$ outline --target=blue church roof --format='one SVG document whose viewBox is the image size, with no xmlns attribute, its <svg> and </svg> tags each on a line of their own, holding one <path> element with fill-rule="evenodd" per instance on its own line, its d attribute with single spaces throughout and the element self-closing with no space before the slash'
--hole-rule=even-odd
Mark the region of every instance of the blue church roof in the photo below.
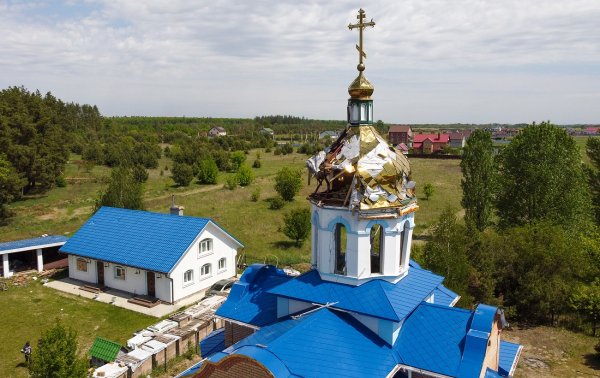
<svg viewBox="0 0 600 378">
<path fill-rule="evenodd" d="M 169 273 L 198 235 L 212 220 L 204 218 L 166 214 L 108 207 L 102 207 L 76 232 L 60 250 L 62 252 L 162 273 Z M 238 244 L 242 244 L 234 238 Z"/>
<path fill-rule="evenodd" d="M 0 243 L 0 252 L 5 252 L 19 250 L 36 249 L 45 245 L 56 244 L 67 242 L 68 238 L 64 236 L 44 236 L 46 237 L 41 237 Z"/>
<path fill-rule="evenodd" d="M 270 265 L 257 264 L 253 264 L 245 270 L 239 281 L 234 284 L 226 302 L 216 311 L 216 315 L 250 324 L 259 327 L 273 322 L 277 320 L 277 296 L 268 293 L 267 291 L 288 281 L 292 278 L 286 275 L 282 270 Z"/>
<path fill-rule="evenodd" d="M 442 285 L 438 285 L 434 292 L 434 303 L 446 306 L 451 306 L 454 302 L 460 298 L 460 296 L 449 289 Z"/>
<path fill-rule="evenodd" d="M 514 373 L 515 366 L 519 356 L 523 347 L 521 345 L 501 340 L 500 344 L 499 363 L 499 373 L 505 376 L 512 376 Z"/>
<path fill-rule="evenodd" d="M 358 286 L 349 285 L 322 280 L 317 270 L 312 270 L 292 280 L 268 290 L 269 293 L 306 302 L 323 304 L 334 303 L 331 307 L 355 312 L 374 317 L 395 321 L 399 321 L 407 316 L 415 307 L 435 290 L 443 282 L 443 277 L 434 274 L 429 271 L 413 267 L 409 271 L 406 277 L 394 284 L 384 280 L 375 279 Z"/>
</svg>

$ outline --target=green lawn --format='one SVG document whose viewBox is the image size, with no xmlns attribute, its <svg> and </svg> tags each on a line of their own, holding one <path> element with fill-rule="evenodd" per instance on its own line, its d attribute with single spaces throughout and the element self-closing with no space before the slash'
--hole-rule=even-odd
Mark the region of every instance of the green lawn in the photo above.
<svg viewBox="0 0 600 378">
<path fill-rule="evenodd" d="M 43 286 L 39 281 L 31 281 L 25 286 L 9 286 L 8 291 L 0 291 L 0 312 L 3 320 L 0 324 L 0 333 L 3 341 L 0 345 L 0 377 L 26 377 L 27 373 L 20 350 L 26 341 L 30 341 L 33 348 L 37 348 L 37 342 L 42 331 L 49 328 L 59 321 L 78 332 L 80 349 L 87 352 L 96 336 L 101 336 L 124 344 L 131 336 L 134 331 L 148 326 L 156 322 L 155 318 L 100 302 L 59 292 Z"/>
</svg>

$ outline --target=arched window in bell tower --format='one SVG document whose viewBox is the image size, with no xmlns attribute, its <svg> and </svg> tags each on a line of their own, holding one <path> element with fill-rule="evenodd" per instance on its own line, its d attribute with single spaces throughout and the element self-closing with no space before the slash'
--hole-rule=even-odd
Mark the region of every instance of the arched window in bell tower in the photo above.
<svg viewBox="0 0 600 378">
<path fill-rule="evenodd" d="M 339 274 L 346 275 L 346 260 L 347 238 L 347 232 L 346 228 L 343 224 L 339 223 L 335 227 L 335 269 L 334 273 Z"/>
<path fill-rule="evenodd" d="M 410 230 L 410 225 L 408 221 L 407 220 L 404 224 L 403 231 L 402 229 L 400 240 L 400 249 L 399 264 L 401 269 L 405 263 L 405 256 L 407 256 L 408 250 L 407 252 L 406 247 L 408 244 L 407 238 Z"/>
<path fill-rule="evenodd" d="M 383 264 L 382 260 L 383 256 L 384 235 L 383 228 L 380 224 L 376 224 L 371 227 L 370 236 L 370 253 L 371 273 L 382 273 Z"/>
</svg>

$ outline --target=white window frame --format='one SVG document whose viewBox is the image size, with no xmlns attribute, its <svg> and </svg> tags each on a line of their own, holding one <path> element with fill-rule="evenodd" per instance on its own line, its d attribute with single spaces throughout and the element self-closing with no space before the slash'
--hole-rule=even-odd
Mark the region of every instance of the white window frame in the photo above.
<svg viewBox="0 0 600 378">
<path fill-rule="evenodd" d="M 76 261 L 76 267 L 77 271 L 86 272 L 88 272 L 88 268 L 87 264 L 88 264 L 87 260 L 83 258 L 77 258 Z M 83 266 L 83 270 L 82 268 Z"/>
<path fill-rule="evenodd" d="M 200 280 L 203 280 L 208 278 L 212 276 L 212 264 L 210 263 L 205 263 L 207 264 L 203 264 L 200 269 Z M 208 272 L 206 273 L 204 273 L 204 268 L 207 267 L 208 267 Z"/>
<path fill-rule="evenodd" d="M 227 270 L 227 259 L 224 257 L 223 257 L 218 260 L 218 272 L 222 272 Z M 222 265 L 224 266 L 221 266 Z"/>
<path fill-rule="evenodd" d="M 183 286 L 185 287 L 194 284 L 194 271 L 193 269 L 189 269 L 183 273 Z M 188 276 L 188 272 L 189 274 L 189 279 Z"/>
<path fill-rule="evenodd" d="M 122 266 L 115 266 L 114 269 L 114 278 L 116 279 L 125 281 L 126 279 L 126 268 Z M 119 270 L 123 271 L 122 272 L 122 276 L 118 274 Z"/>
<path fill-rule="evenodd" d="M 207 256 L 213 253 L 213 239 L 211 238 L 206 238 L 202 240 L 201 240 L 198 246 L 199 250 L 199 257 L 202 257 Z"/>
</svg>

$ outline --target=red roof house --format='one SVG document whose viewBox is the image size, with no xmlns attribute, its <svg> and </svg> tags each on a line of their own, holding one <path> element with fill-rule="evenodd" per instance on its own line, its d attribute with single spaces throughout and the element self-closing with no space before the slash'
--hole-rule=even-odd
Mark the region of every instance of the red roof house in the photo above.
<svg viewBox="0 0 600 378">
<path fill-rule="evenodd" d="M 429 154 L 442 150 L 444 146 L 449 145 L 450 135 L 448 134 L 437 133 L 439 134 L 415 134 L 413 137 L 413 144 L 412 146 L 416 153 Z"/>
</svg>

